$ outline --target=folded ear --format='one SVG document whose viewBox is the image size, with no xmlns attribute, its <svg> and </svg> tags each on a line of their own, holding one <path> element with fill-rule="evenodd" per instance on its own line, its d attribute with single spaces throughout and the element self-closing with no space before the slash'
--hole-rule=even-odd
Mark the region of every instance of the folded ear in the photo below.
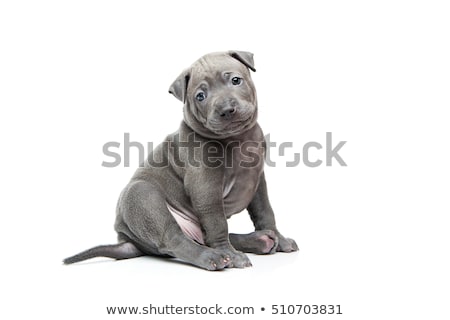
<svg viewBox="0 0 450 320">
<path fill-rule="evenodd" d="M 242 63 L 247 67 L 254 72 L 256 71 L 255 67 L 254 66 L 253 53 L 248 52 L 244 51 L 238 51 L 232 50 L 228 52 L 232 57 L 236 59 Z"/>
<path fill-rule="evenodd" d="M 190 76 L 190 71 L 188 70 L 184 70 L 180 75 L 172 84 L 169 89 L 169 93 L 173 94 L 176 98 L 184 103 L 186 99 L 187 88 Z"/>
</svg>

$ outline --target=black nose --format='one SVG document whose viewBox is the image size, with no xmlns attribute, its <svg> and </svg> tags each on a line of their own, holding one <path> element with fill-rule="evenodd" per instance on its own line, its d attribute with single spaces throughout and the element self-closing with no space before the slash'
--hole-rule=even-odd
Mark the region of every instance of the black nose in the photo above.
<svg viewBox="0 0 450 320">
<path fill-rule="evenodd" d="M 229 107 L 226 107 L 220 111 L 220 116 L 227 119 L 231 118 L 236 111 L 236 108 L 231 106 L 227 106 Z"/>
</svg>

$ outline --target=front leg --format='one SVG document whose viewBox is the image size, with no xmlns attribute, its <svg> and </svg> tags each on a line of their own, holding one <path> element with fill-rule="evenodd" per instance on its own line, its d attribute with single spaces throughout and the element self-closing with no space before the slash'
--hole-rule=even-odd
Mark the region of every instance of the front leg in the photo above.
<svg viewBox="0 0 450 320">
<path fill-rule="evenodd" d="M 194 211 L 199 219 L 204 237 L 205 244 L 209 247 L 213 248 L 222 252 L 229 257 L 229 261 L 228 266 L 241 268 L 251 266 L 251 262 L 245 254 L 234 249 L 229 240 L 228 231 L 228 226 L 223 203 L 223 174 L 220 168 L 198 168 L 185 175 L 185 187 L 187 192 L 190 197 Z"/>
<path fill-rule="evenodd" d="M 298 251 L 298 247 L 296 243 L 293 239 L 286 238 L 277 230 L 275 220 L 274 213 L 271 206 L 269 201 L 265 177 L 264 172 L 263 172 L 260 178 L 260 181 L 256 192 L 252 200 L 247 209 L 254 224 L 256 232 L 263 230 L 269 230 L 274 231 L 278 239 L 278 244 L 275 251 L 286 252 Z"/>
</svg>

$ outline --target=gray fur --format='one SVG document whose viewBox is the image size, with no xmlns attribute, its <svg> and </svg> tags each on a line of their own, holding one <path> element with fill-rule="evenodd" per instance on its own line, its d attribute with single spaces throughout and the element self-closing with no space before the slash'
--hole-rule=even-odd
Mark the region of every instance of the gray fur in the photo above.
<svg viewBox="0 0 450 320">
<path fill-rule="evenodd" d="M 157 163 L 166 160 L 169 165 L 164 167 L 155 167 L 150 160 L 139 168 L 121 194 L 118 202 L 115 228 L 119 238 L 119 245 L 96 247 L 65 260 L 66 264 L 98 256 L 104 256 L 119 259 L 148 255 L 171 256 L 208 270 L 218 270 L 228 267 L 249 267 L 252 263 L 242 251 L 263 254 L 279 251 L 289 252 L 299 250 L 294 240 L 283 237 L 276 227 L 274 214 L 269 202 L 263 168 L 265 149 L 264 135 L 257 122 L 257 102 L 256 91 L 248 69 L 255 70 L 252 53 L 237 51 L 230 51 L 209 54 L 202 57 L 189 68 L 183 71 L 170 87 L 169 92 L 184 103 L 184 119 L 178 131 L 165 138 L 178 151 L 179 155 L 159 145 L 148 157 Z M 245 235 L 228 234 L 227 218 L 247 208 L 255 227 L 255 232 Z M 215 166 L 209 166 L 201 161 L 199 166 L 187 161 L 191 158 L 204 160 L 203 146 L 211 146 L 225 151 L 219 158 L 224 162 Z M 176 217 L 181 221 L 188 216 L 190 229 L 200 231 L 202 243 L 188 236 L 185 227 L 177 222 Z M 256 144 L 258 148 L 253 149 L 253 162 L 251 167 L 242 166 L 249 160 L 248 151 L 242 146 L 249 142 Z M 199 91 L 204 92 L 205 100 L 199 101 L 196 97 Z M 230 150 L 225 147 L 231 143 L 238 146 Z M 174 211 L 181 213 L 182 219 L 174 215 Z M 177 158 L 184 161 L 183 165 L 178 165 Z M 232 159 L 232 166 L 225 164 Z M 193 156 L 188 150 L 195 150 Z"/>
</svg>

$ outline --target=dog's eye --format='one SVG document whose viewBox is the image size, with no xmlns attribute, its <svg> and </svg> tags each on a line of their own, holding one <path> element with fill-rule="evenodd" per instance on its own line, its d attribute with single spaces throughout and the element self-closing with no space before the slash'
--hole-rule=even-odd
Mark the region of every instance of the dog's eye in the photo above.
<svg viewBox="0 0 450 320">
<path fill-rule="evenodd" d="M 204 92 L 200 92 L 196 95 L 196 99 L 199 101 L 204 101 L 202 100 L 206 99 L 206 96 Z"/>
<path fill-rule="evenodd" d="M 237 77 L 233 77 L 231 80 L 232 84 L 235 85 L 240 85 L 242 82 L 242 78 Z"/>
</svg>

